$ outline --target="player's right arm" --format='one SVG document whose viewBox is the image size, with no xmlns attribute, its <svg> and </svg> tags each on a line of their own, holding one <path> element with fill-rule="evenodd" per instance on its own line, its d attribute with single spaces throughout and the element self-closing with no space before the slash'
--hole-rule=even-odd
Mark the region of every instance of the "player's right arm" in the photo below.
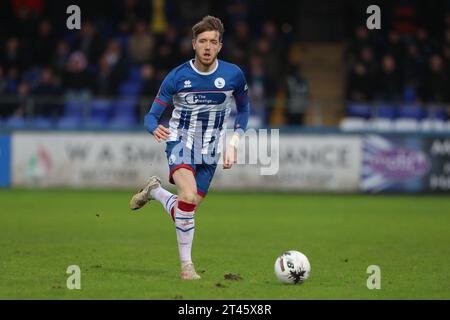
<svg viewBox="0 0 450 320">
<path fill-rule="evenodd" d="M 175 87 L 173 83 L 173 73 L 169 73 L 164 80 L 157 95 L 154 100 L 150 109 L 144 119 L 144 125 L 148 132 L 152 134 L 158 142 L 164 141 L 168 139 L 170 133 L 169 129 L 158 123 L 163 113 L 166 108 L 172 105 L 172 98 L 175 93 Z"/>
</svg>

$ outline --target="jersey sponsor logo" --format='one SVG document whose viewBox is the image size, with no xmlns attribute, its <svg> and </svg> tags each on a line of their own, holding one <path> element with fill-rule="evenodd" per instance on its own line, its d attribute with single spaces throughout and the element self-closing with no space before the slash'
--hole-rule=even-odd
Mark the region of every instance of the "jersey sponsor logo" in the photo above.
<svg viewBox="0 0 450 320">
<path fill-rule="evenodd" d="M 184 88 L 191 88 L 192 86 L 192 84 L 190 80 L 185 80 L 184 83 Z"/>
<path fill-rule="evenodd" d="M 225 80 L 223 78 L 219 77 L 220 78 L 216 78 L 214 82 L 215 86 L 220 89 L 224 88 L 225 84 Z"/>
<path fill-rule="evenodd" d="M 188 105 L 216 105 L 224 103 L 226 96 L 224 93 L 218 92 L 206 92 L 204 93 L 192 93 L 188 94 L 185 96 L 185 100 Z"/>
</svg>

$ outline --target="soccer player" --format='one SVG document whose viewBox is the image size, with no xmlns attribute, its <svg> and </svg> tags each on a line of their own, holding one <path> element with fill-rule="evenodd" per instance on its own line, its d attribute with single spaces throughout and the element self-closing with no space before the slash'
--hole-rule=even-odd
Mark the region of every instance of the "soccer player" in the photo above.
<svg viewBox="0 0 450 320">
<path fill-rule="evenodd" d="M 176 185 L 177 194 L 175 195 L 164 189 L 159 178 L 154 176 L 149 179 L 145 187 L 132 197 L 129 207 L 134 210 L 141 208 L 149 201 L 153 199 L 160 201 L 175 223 L 181 266 L 181 278 L 185 280 L 201 279 L 195 270 L 191 257 L 191 251 L 194 235 L 194 218 L 197 207 L 207 194 L 210 184 L 215 172 L 222 146 L 225 126 L 232 106 L 236 105 L 237 114 L 234 126 L 235 131 L 223 155 L 223 169 L 230 169 L 237 159 L 237 148 L 240 137 L 244 134 L 247 125 L 249 113 L 248 89 L 244 75 L 238 66 L 218 59 L 217 57 L 222 47 L 223 25 L 220 19 L 210 16 L 206 16 L 192 28 L 193 34 L 192 45 L 196 55 L 193 59 L 175 68 L 166 76 L 154 101 L 144 121 L 145 126 L 158 142 L 166 141 L 166 153 L 170 170 L 169 181 Z M 172 116 L 169 123 L 169 129 L 158 123 L 164 110 L 169 107 L 173 107 Z"/>
</svg>

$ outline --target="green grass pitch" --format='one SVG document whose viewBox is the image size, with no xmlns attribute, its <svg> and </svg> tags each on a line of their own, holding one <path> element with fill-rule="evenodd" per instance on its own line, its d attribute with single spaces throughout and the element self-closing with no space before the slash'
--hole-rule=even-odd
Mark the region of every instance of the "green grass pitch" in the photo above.
<svg viewBox="0 0 450 320">
<path fill-rule="evenodd" d="M 196 214 L 196 229 L 193 250 L 193 259 L 202 277 L 201 281 L 187 282 L 179 279 L 178 251 L 173 223 L 160 204 L 155 201 L 135 213 L 127 208 L 132 191 L 2 190 L 0 194 L 0 299 L 450 299 L 450 198 L 443 196 L 385 196 L 254 193 L 210 193 Z M 274 261 L 279 254 L 288 249 L 297 250 L 307 254 L 313 269 L 310 279 L 302 285 L 284 285 L 278 282 L 273 273 Z M 66 270 L 69 265 L 78 265 L 81 269 L 81 290 L 69 290 L 66 286 L 67 277 Z M 381 290 L 370 290 L 366 287 L 368 265 L 378 265 L 381 269 Z M 231 273 L 240 276 L 242 280 L 226 280 L 223 275 Z"/>
</svg>

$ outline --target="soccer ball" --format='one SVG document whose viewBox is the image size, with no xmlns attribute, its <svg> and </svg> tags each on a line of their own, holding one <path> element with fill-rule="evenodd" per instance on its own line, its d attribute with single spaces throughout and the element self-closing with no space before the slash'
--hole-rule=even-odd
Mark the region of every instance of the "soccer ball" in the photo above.
<svg viewBox="0 0 450 320">
<path fill-rule="evenodd" d="M 283 283 L 290 284 L 301 284 L 309 277 L 311 270 L 310 264 L 308 258 L 302 253 L 294 250 L 290 250 L 285 252 L 276 259 L 274 269 L 275 267 L 275 274 L 279 281 Z"/>
</svg>

